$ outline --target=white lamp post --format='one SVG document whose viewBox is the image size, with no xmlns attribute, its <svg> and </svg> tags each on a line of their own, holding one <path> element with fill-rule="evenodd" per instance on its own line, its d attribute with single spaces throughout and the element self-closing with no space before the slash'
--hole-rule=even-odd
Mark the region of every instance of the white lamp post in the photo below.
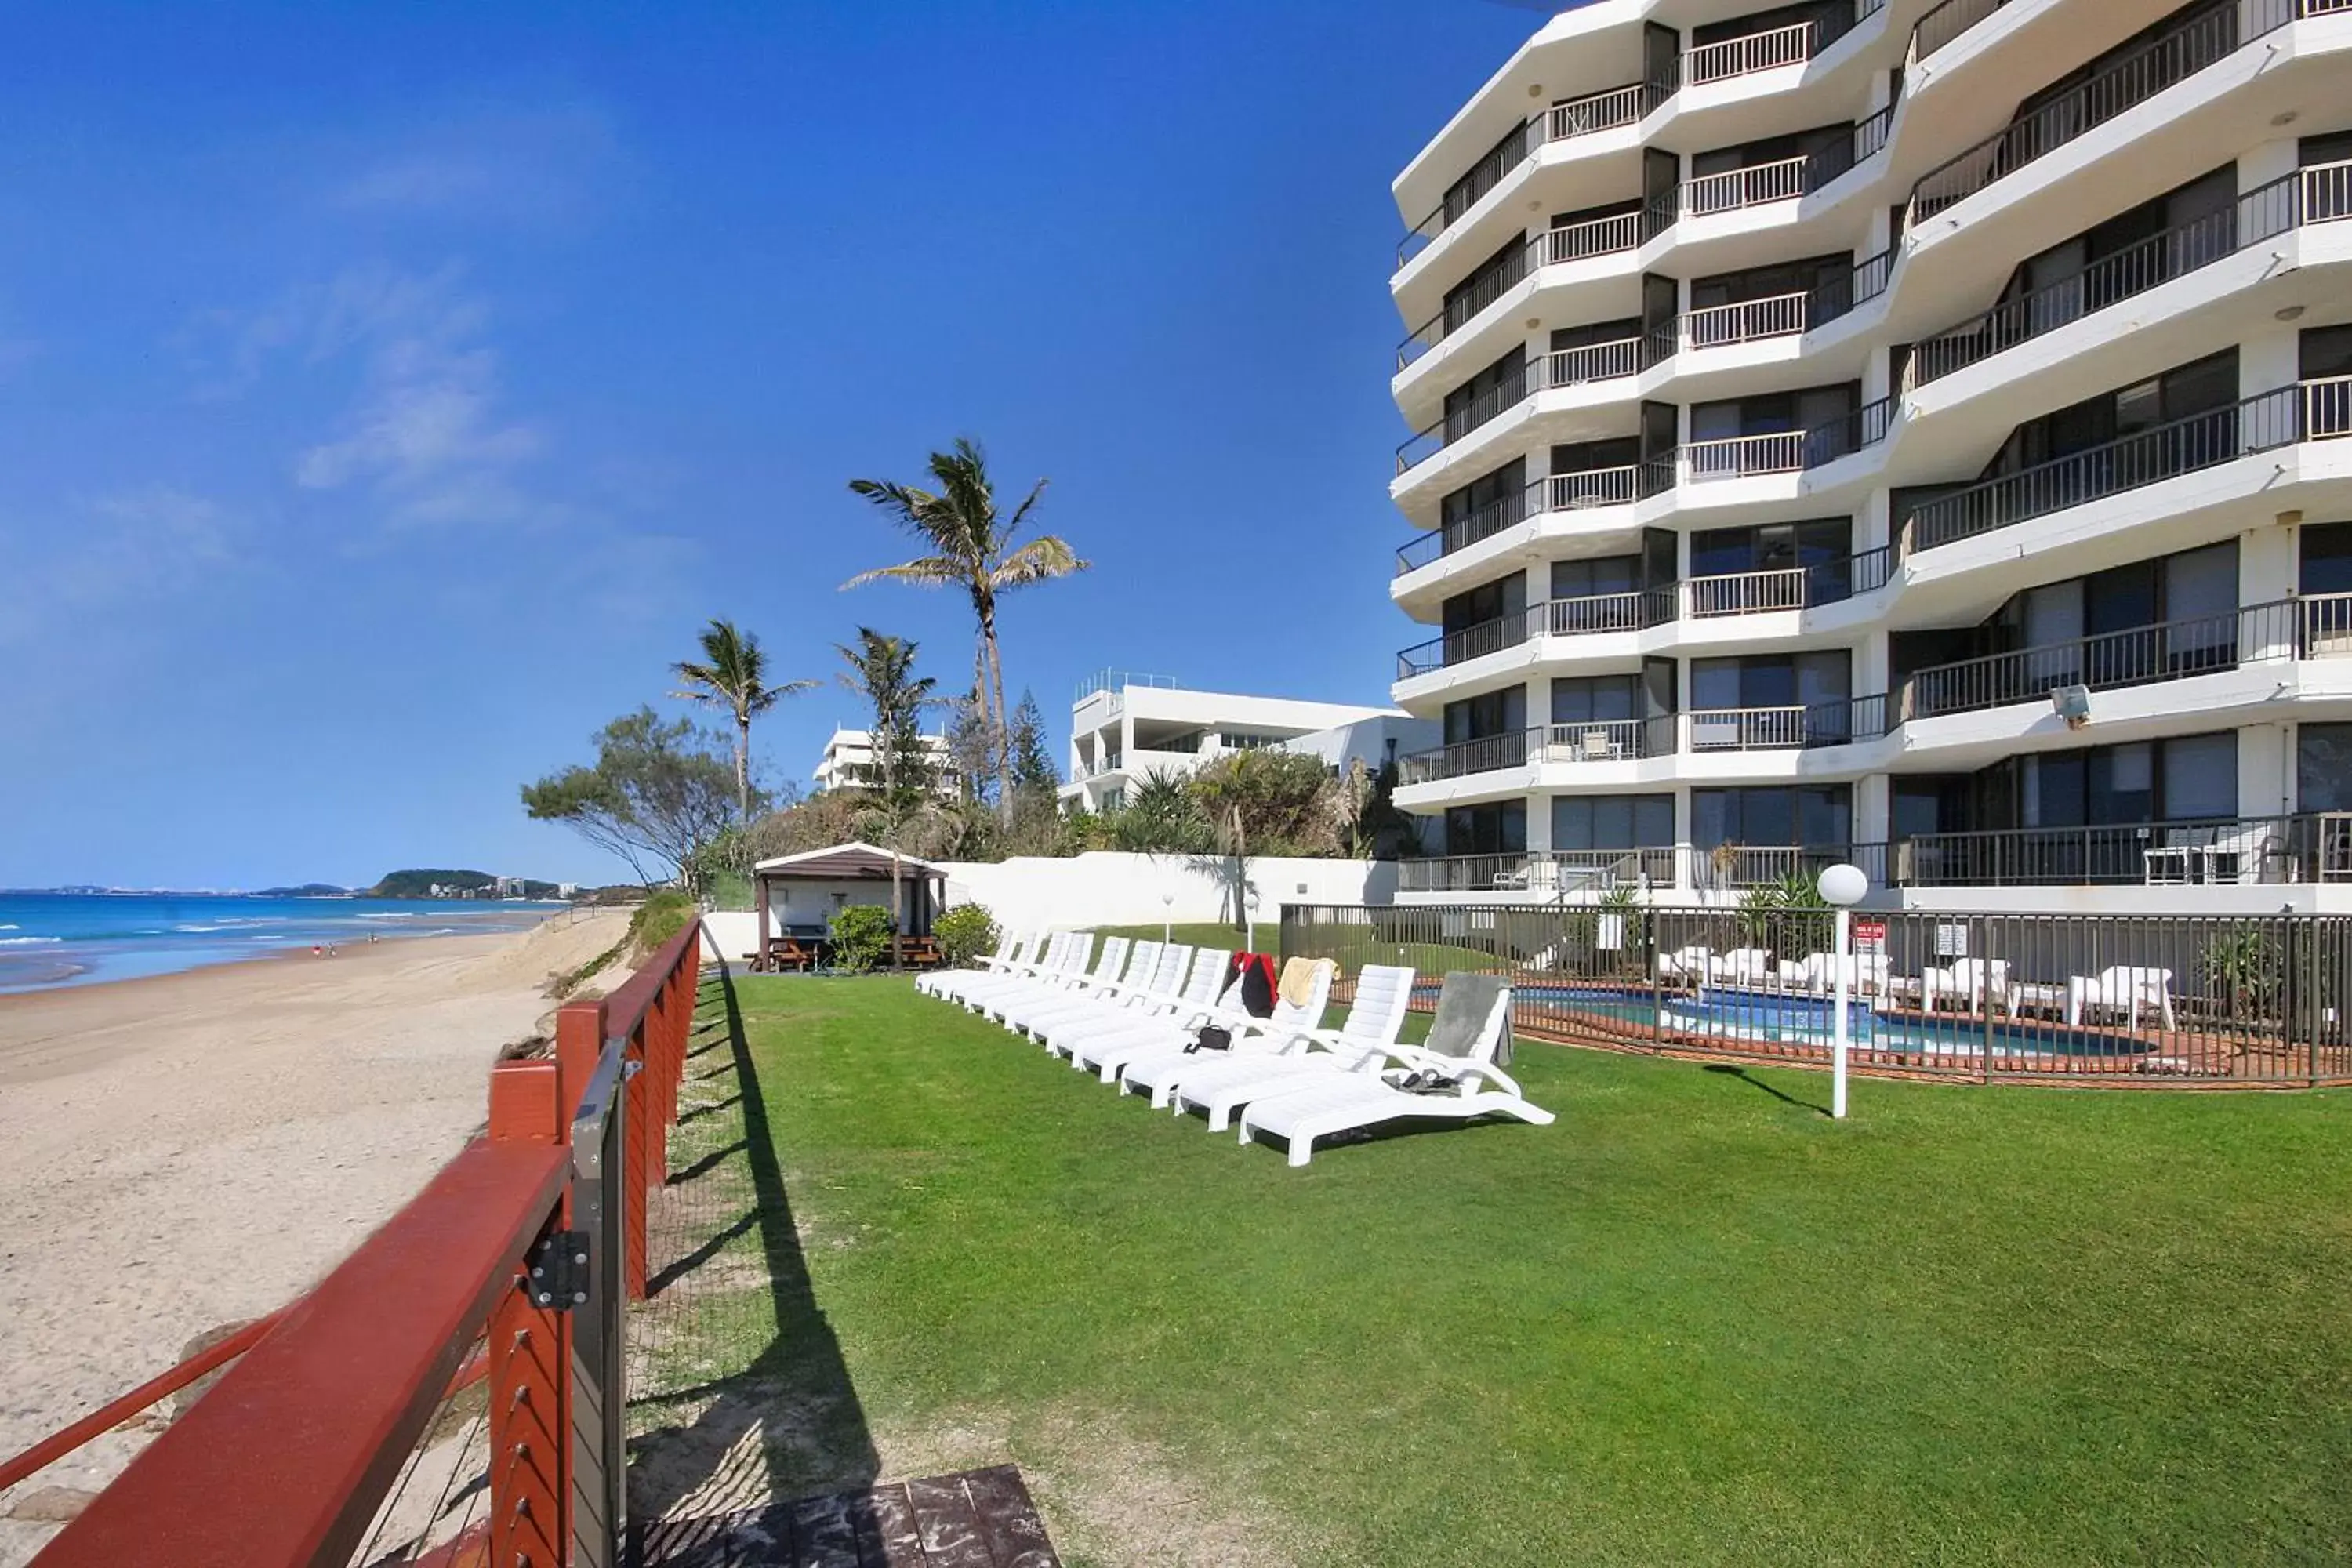
<svg viewBox="0 0 2352 1568">
<path fill-rule="evenodd" d="M 1247 912 L 1247 952 L 1255 952 L 1255 924 L 1256 912 L 1260 905 L 1260 893 L 1254 885 L 1247 889 L 1245 896 L 1245 905 Z"/>
<path fill-rule="evenodd" d="M 1163 946 L 1172 943 L 1172 906 L 1175 897 L 1173 890 L 1164 890 L 1161 896 L 1163 906 Z"/>
<path fill-rule="evenodd" d="M 1847 1070 L 1850 1037 L 1849 1004 L 1851 974 L 1851 909 L 1869 893 L 1869 879 L 1858 867 L 1842 863 L 1827 868 L 1818 878 L 1817 888 L 1823 900 L 1834 908 L 1833 985 L 1833 1047 L 1832 1118 L 1844 1119 L 1847 1106 Z"/>
</svg>

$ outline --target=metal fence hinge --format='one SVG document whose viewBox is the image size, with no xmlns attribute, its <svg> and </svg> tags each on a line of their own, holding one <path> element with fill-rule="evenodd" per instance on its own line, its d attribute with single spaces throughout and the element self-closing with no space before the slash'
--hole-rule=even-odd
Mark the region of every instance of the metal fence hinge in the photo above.
<svg viewBox="0 0 2352 1568">
<path fill-rule="evenodd" d="M 554 1310 L 568 1311 L 587 1302 L 591 1287 L 590 1237 L 585 1230 L 552 1231 L 537 1242 L 527 1258 L 527 1275 L 520 1283 L 535 1305 Z"/>
</svg>

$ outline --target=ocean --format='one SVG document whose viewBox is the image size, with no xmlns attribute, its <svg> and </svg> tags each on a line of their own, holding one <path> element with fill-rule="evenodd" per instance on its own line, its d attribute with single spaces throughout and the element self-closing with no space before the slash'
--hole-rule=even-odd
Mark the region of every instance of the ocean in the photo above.
<svg viewBox="0 0 2352 1568">
<path fill-rule="evenodd" d="M 536 924 L 562 904 L 517 901 L 455 901 L 159 893 L 0 893 L 0 994 L 174 973 L 320 944 L 365 945 L 372 934 L 385 940 L 420 936 L 520 931 Z"/>
</svg>

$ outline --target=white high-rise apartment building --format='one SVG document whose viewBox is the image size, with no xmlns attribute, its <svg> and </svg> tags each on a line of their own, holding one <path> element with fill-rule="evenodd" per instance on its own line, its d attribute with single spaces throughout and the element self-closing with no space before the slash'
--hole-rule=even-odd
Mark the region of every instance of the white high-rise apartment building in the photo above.
<svg viewBox="0 0 2352 1568">
<path fill-rule="evenodd" d="M 1424 631 L 1401 656 L 1393 700 L 1444 726 L 1444 745 L 1407 758 L 1399 805 L 1444 822 L 1445 857 L 1405 867 L 1409 897 L 1549 898 L 1643 880 L 1662 899 L 1704 900 L 1850 857 L 1898 902 L 1925 908 L 2352 910 L 2352 0 L 1820 0 L 1761 11 L 1728 0 L 1600 0 L 1545 25 L 1468 102 L 1394 182 L 1409 233 L 1391 287 L 1407 327 L 1392 391 L 1413 435 L 1400 451 L 1391 496 L 1420 533 L 1399 552 L 1392 598 Z"/>
</svg>

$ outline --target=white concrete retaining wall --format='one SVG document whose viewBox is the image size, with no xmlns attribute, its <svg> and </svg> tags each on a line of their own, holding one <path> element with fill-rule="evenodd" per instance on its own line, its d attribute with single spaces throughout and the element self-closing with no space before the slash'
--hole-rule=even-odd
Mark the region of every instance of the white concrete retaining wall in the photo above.
<svg viewBox="0 0 2352 1568">
<path fill-rule="evenodd" d="M 1214 921 L 1233 916 L 1233 862 L 1226 858 L 1097 852 L 1066 858 L 1019 858 L 998 863 L 947 863 L 949 905 L 975 901 L 988 908 L 1002 925 L 1068 927 Z M 1396 886 L 1395 862 L 1255 858 L 1249 861 L 1249 887 L 1258 894 L 1257 919 L 1271 923 L 1284 902 L 1390 903 Z"/>
</svg>

